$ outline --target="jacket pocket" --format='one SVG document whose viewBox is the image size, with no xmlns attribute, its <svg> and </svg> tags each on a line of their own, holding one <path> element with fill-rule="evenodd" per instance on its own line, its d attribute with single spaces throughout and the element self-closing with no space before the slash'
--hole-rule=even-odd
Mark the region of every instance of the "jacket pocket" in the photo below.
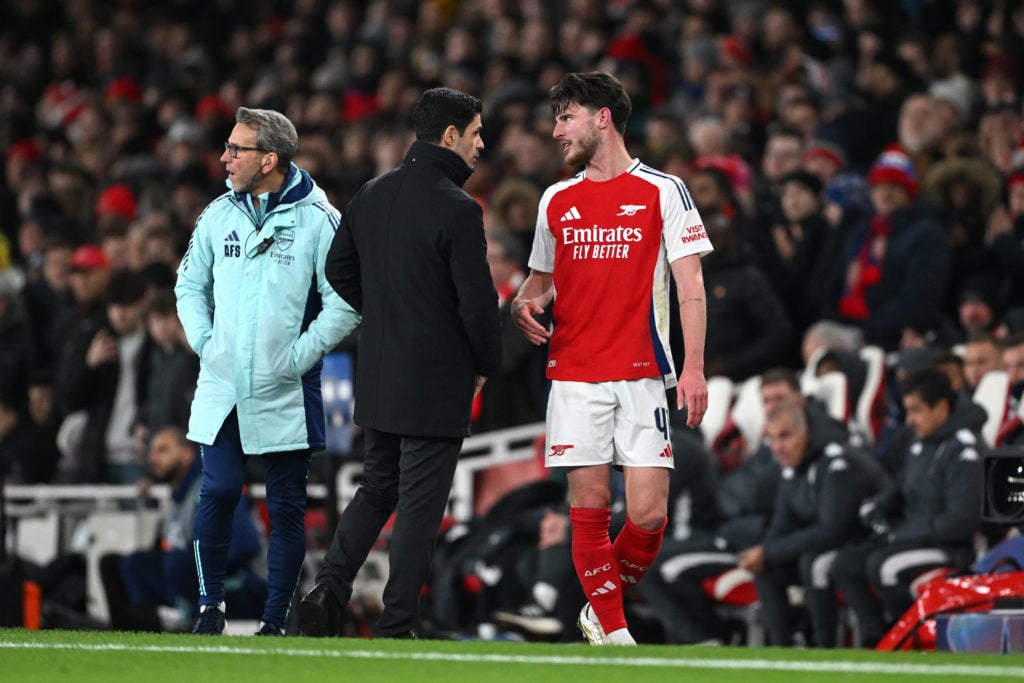
<svg viewBox="0 0 1024 683">
<path fill-rule="evenodd" d="M 289 363 L 292 374 L 294 378 L 301 381 L 303 373 L 299 368 L 297 350 L 294 344 L 290 349 L 289 358 Z"/>
</svg>

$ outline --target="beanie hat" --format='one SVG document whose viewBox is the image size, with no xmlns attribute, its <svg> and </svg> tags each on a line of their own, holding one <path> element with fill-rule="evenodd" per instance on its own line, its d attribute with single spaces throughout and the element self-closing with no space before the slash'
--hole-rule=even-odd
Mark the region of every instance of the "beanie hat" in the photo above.
<svg viewBox="0 0 1024 683">
<path fill-rule="evenodd" d="M 810 141 L 803 157 L 804 161 L 817 158 L 827 159 L 841 169 L 846 167 L 848 163 L 847 157 L 844 151 L 838 146 L 830 142 L 823 140 L 818 139 Z"/>
<path fill-rule="evenodd" d="M 130 221 L 134 221 L 137 216 L 136 209 L 136 200 L 133 192 L 129 186 L 121 182 L 110 186 L 99 195 L 95 207 L 96 216 L 109 215 L 119 215 Z"/>
<path fill-rule="evenodd" d="M 134 103 L 140 102 L 142 98 L 142 92 L 138 83 L 133 79 L 129 77 L 119 77 L 114 79 L 108 84 L 104 90 L 104 96 L 106 100 L 125 100 Z"/>
<path fill-rule="evenodd" d="M 85 244 L 75 249 L 72 255 L 71 264 L 72 270 L 79 271 L 85 271 L 99 269 L 106 269 L 110 267 L 109 261 L 106 255 L 98 245 L 94 244 Z"/>
<path fill-rule="evenodd" d="M 853 210 L 859 212 L 870 212 L 872 208 L 870 193 L 866 180 L 860 173 L 843 173 L 835 177 L 826 189 L 825 196 L 826 201 L 838 204 L 845 210 Z"/>
<path fill-rule="evenodd" d="M 222 99 L 218 95 L 208 94 L 199 99 L 195 107 L 194 113 L 195 119 L 202 119 L 208 116 L 222 120 L 227 120 L 233 118 L 233 113 Z"/>
<path fill-rule="evenodd" d="M 871 186 L 886 182 L 895 184 L 904 188 L 912 198 L 917 192 L 917 183 L 914 166 L 909 156 L 901 146 L 893 144 L 887 147 L 871 167 L 868 174 L 868 181 Z"/>
<path fill-rule="evenodd" d="M 779 182 L 780 186 L 792 182 L 801 186 L 815 195 L 820 195 L 823 188 L 822 182 L 818 176 L 810 172 L 798 169 L 782 177 Z"/>
</svg>

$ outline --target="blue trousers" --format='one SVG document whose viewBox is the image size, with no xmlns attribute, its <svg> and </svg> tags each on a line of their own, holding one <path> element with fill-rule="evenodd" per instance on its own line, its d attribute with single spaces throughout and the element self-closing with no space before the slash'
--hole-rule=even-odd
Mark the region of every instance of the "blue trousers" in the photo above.
<svg viewBox="0 0 1024 683">
<path fill-rule="evenodd" d="M 232 411 L 222 426 L 213 444 L 201 446 L 203 478 L 199 503 L 195 517 L 194 550 L 199 579 L 200 605 L 215 605 L 225 600 L 224 580 L 226 573 L 234 512 L 243 488 L 246 457 L 241 445 L 236 412 Z M 306 547 L 305 519 L 306 489 L 311 453 L 309 449 L 267 454 L 263 458 L 266 476 L 266 500 L 271 529 L 267 554 L 268 595 L 261 620 L 281 628 L 286 626 L 293 595 L 297 585 Z"/>
</svg>

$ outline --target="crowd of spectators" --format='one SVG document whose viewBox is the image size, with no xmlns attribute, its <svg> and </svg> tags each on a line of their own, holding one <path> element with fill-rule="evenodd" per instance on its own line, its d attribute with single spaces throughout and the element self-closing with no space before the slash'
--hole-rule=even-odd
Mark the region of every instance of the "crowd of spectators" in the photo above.
<svg viewBox="0 0 1024 683">
<path fill-rule="evenodd" d="M 777 364 L 800 365 L 799 341 L 810 324 L 828 317 L 859 327 L 867 341 L 895 350 L 905 327 L 947 330 L 952 344 L 969 330 L 960 313 L 975 299 L 989 304 L 993 330 L 1005 312 L 1024 305 L 1019 216 L 1024 213 L 1019 72 L 1024 63 L 1024 9 L 1019 2 L 721 2 L 717 0 L 541 3 L 533 1 L 214 3 L 188 1 L 155 4 L 21 1 L 2 9 L 0 146 L 5 150 L 4 184 L 0 191 L 0 320 L 4 405 L 27 417 L 29 385 L 50 386 L 56 393 L 44 429 L 87 407 L 86 452 L 111 411 L 66 385 L 68 367 L 114 362 L 113 347 L 84 354 L 117 297 L 108 281 L 125 270 L 141 276 L 147 287 L 142 313 L 169 287 L 199 210 L 222 189 L 221 147 L 239 105 L 280 109 L 297 124 L 302 142 L 297 162 L 316 177 L 339 207 L 368 179 L 398 163 L 410 140 L 405 115 L 423 88 L 442 83 L 479 95 L 485 102 L 486 150 L 467 188 L 484 206 L 491 240 L 526 267 L 539 192 L 566 172 L 548 135 L 553 124 L 545 92 L 567 70 L 609 69 L 625 83 L 635 104 L 626 141 L 638 157 L 687 181 L 720 249 L 708 259 L 709 307 L 708 372 L 742 380 Z M 509 382 L 492 384 L 482 428 L 500 427 L 541 415 L 540 358 L 515 352 Z M 109 433 L 121 462 L 140 462 L 145 431 L 182 420 L 180 386 L 169 410 L 154 409 L 163 378 L 147 388 L 148 365 L 141 374 L 125 405 L 140 404 L 129 427 L 137 443 Z M 71 479 L 118 477 L 87 463 L 61 463 L 58 471 Z M 513 405 L 494 394 L 498 386 L 521 397 Z M 181 339 L 156 345 L 168 354 Z M 84 458 L 105 462 L 105 453 L 86 453 Z"/>
<path fill-rule="evenodd" d="M 4 160 L 0 199 L 0 466 L 10 482 L 127 482 L 143 475 L 147 436 L 168 425 L 184 427 L 197 365 L 173 313 L 173 276 L 200 210 L 225 187 L 221 154 L 239 105 L 280 110 L 296 124 L 302 142 L 295 163 L 311 173 L 340 209 L 369 178 L 398 165 L 412 139 L 406 116 L 424 88 L 446 84 L 482 98 L 486 148 L 466 188 L 484 207 L 492 274 L 504 306 L 524 276 L 541 191 L 569 173 L 549 135 L 554 124 L 546 93 L 567 71 L 608 70 L 624 83 L 634 102 L 626 140 L 632 154 L 686 181 L 716 247 L 705 264 L 708 295 L 707 373 L 741 381 L 780 365 L 799 370 L 809 358 L 805 345 L 822 320 L 842 323 L 858 340 L 893 352 L 922 345 L 940 352 L 963 343 L 966 390 L 977 384 L 972 371 L 1014 366 L 1024 326 L 1024 3 L 1019 0 L 812 0 L 784 2 L 765 0 L 369 0 L 101 2 L 97 0 L 20 0 L 0 6 L 0 145 Z M 526 348 L 514 334 L 508 338 L 502 375 L 489 382 L 475 411 L 479 431 L 539 420 L 543 415 L 543 349 Z"/>
</svg>

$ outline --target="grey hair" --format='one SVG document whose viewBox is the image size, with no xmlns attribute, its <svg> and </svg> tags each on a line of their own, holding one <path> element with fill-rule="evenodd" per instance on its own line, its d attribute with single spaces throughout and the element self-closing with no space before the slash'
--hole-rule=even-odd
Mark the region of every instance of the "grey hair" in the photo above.
<svg viewBox="0 0 1024 683">
<path fill-rule="evenodd" d="M 794 427 L 801 432 L 809 432 L 809 422 L 803 405 L 794 401 L 785 401 L 774 407 L 766 417 L 766 423 L 774 423 L 782 419 L 787 417 L 791 420 Z"/>
<path fill-rule="evenodd" d="M 254 128 L 257 132 L 256 146 L 263 150 L 277 154 L 279 162 L 277 166 L 286 172 L 298 150 L 298 134 L 293 124 L 286 116 L 273 110 L 239 107 L 236 113 L 236 122 Z"/>
<path fill-rule="evenodd" d="M 845 325 L 831 320 L 820 320 L 809 327 L 805 333 L 805 338 L 817 335 L 824 346 L 834 350 L 856 351 L 864 345 L 863 332 L 854 327 Z"/>
</svg>

